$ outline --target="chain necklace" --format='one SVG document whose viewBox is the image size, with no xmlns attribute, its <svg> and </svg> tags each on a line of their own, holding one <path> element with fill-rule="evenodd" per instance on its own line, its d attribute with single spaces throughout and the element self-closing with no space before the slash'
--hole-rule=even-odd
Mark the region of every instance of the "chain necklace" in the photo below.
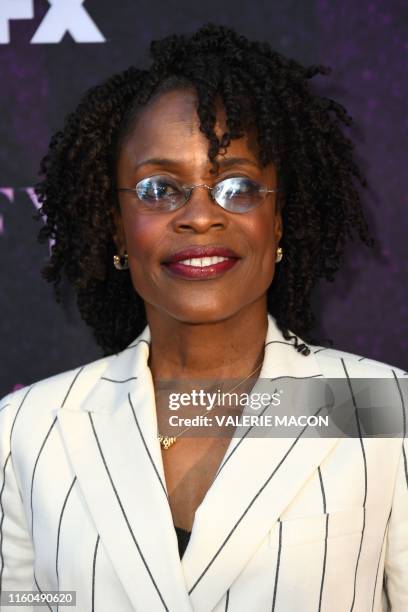
<svg viewBox="0 0 408 612">
<path fill-rule="evenodd" d="M 170 436 L 164 435 L 159 432 L 157 436 L 161 446 L 164 450 L 168 450 L 177 440 L 181 436 L 193 426 L 191 425 L 182 430 L 177 436 Z M 253 371 L 226 393 L 230 393 L 237 388 L 247 380 L 261 368 L 262 362 Z M 200 414 L 207 412 L 207 408 L 205 408 Z M 219 407 L 219 404 L 217 404 L 213 407 Z"/>
</svg>

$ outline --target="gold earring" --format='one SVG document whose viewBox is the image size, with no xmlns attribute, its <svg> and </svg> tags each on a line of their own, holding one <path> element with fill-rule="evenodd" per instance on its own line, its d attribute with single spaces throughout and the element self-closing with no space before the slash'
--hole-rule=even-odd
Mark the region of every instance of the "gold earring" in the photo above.
<svg viewBox="0 0 408 612">
<path fill-rule="evenodd" d="M 119 270 L 123 270 L 128 269 L 128 257 L 127 253 L 125 253 L 122 255 L 115 254 L 113 257 L 113 263 L 116 269 Z"/>
<path fill-rule="evenodd" d="M 277 263 L 281 261 L 283 256 L 283 251 L 282 247 L 278 247 L 276 253 L 276 257 L 275 262 Z"/>
</svg>

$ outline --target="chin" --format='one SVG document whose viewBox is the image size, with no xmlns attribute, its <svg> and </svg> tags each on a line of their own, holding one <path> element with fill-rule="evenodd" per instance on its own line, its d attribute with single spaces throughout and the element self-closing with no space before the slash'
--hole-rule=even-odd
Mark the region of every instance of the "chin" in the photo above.
<svg viewBox="0 0 408 612">
<path fill-rule="evenodd" d="M 171 313 L 168 309 L 167 312 L 172 318 L 184 323 L 197 324 L 216 323 L 227 319 L 234 315 L 239 309 L 235 310 L 230 308 L 227 309 L 219 307 L 219 308 L 214 307 L 214 304 L 210 304 L 206 306 L 186 308 L 185 307 L 179 310 L 172 310 Z"/>
</svg>

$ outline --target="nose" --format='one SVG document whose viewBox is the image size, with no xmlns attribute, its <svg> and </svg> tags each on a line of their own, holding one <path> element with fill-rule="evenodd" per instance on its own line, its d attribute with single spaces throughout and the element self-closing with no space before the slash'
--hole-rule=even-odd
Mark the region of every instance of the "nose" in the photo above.
<svg viewBox="0 0 408 612">
<path fill-rule="evenodd" d="M 187 202 L 182 208 L 178 210 L 173 220 L 174 230 L 177 232 L 189 232 L 206 233 L 210 228 L 219 229 L 224 229 L 227 225 L 227 219 L 226 212 L 212 198 L 209 186 L 203 183 L 194 186 L 191 191 L 190 197 Z"/>
</svg>

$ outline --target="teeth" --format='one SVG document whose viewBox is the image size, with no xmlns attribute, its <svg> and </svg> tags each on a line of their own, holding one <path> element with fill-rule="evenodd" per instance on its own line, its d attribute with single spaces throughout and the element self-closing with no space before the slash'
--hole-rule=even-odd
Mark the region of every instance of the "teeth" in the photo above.
<svg viewBox="0 0 408 612">
<path fill-rule="evenodd" d="M 197 267 L 204 267 L 212 265 L 230 259 L 226 257 L 214 256 L 211 257 L 197 258 L 182 260 L 178 262 L 184 265 L 192 266 Z"/>
</svg>

